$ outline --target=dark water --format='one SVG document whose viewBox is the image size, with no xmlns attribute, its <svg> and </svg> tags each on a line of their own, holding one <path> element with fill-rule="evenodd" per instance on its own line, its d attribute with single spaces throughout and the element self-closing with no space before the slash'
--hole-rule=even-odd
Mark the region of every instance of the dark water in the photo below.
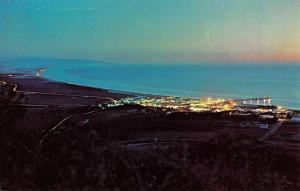
<svg viewBox="0 0 300 191">
<path fill-rule="evenodd" d="M 47 69 L 43 74 L 44 77 L 59 81 L 104 88 L 127 91 L 165 95 L 186 96 L 194 97 L 207 96 L 211 96 L 229 98 L 242 98 L 268 96 L 272 97 L 272 103 L 287 107 L 300 109 L 300 63 L 219 63 L 179 63 L 133 64 L 114 64 L 101 62 L 78 60 L 31 59 L 20 59 L 16 60 L 3 60 L 0 64 L 0 70 L 7 71 L 12 70 L 25 71 L 29 72 L 33 69 L 46 67 Z"/>
</svg>

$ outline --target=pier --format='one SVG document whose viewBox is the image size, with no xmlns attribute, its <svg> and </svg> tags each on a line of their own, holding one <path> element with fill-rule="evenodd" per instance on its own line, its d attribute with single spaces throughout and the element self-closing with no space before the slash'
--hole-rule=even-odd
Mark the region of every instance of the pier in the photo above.
<svg viewBox="0 0 300 191">
<path fill-rule="evenodd" d="M 232 100 L 235 101 L 237 103 L 245 105 L 247 104 L 254 105 L 271 105 L 271 98 L 267 96 L 263 97 L 258 97 L 252 98 L 238 99 Z"/>
</svg>

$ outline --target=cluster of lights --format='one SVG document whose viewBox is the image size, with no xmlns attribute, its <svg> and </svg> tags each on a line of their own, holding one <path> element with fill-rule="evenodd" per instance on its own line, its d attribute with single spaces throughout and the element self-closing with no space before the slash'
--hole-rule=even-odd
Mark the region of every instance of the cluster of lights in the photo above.
<svg viewBox="0 0 300 191">
<path fill-rule="evenodd" d="M 181 111 L 191 111 L 195 112 L 208 111 L 225 111 L 232 110 L 236 104 L 236 102 L 231 100 L 227 100 L 219 98 L 214 98 L 210 97 L 197 99 L 180 97 L 173 97 L 169 96 L 167 97 L 144 97 L 126 98 L 120 101 L 123 103 L 136 104 L 138 104 L 144 106 L 153 107 L 170 108 L 174 110 Z"/>
</svg>

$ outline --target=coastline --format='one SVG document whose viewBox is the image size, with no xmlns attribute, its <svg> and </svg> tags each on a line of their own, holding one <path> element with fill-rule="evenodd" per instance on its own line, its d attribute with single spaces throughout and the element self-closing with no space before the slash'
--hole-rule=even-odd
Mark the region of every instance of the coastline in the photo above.
<svg viewBox="0 0 300 191">
<path fill-rule="evenodd" d="M 226 66 L 222 63 L 217 63 L 209 66 L 204 63 L 200 63 L 192 65 L 180 64 L 172 66 L 158 63 L 156 65 L 149 63 L 142 64 L 137 67 L 131 64 L 109 64 L 99 61 L 72 60 L 58 59 L 54 60 L 48 59 L 22 59 L 16 60 L 4 61 L 2 73 L 24 73 L 37 76 L 57 82 L 68 83 L 86 87 L 91 87 L 101 89 L 105 89 L 113 93 L 156 96 L 168 96 L 192 98 L 208 97 L 226 99 L 243 99 L 267 96 L 271 98 L 273 104 L 281 107 L 300 110 L 299 93 L 299 78 L 297 72 L 300 67 L 293 66 L 273 65 L 275 67 L 262 63 L 257 70 L 256 63 L 249 65 L 242 63 L 238 65 L 230 65 Z M 294 71 L 290 75 L 290 77 L 286 77 L 289 71 Z M 272 80 L 275 75 L 278 79 Z"/>
<path fill-rule="evenodd" d="M 48 95 L 44 100 L 45 96 L 38 99 L 34 99 L 34 103 L 36 104 L 40 101 L 44 102 L 48 99 L 51 94 L 55 96 L 59 96 L 69 97 L 75 100 L 86 104 L 86 106 L 101 104 L 108 100 L 116 100 L 133 97 L 142 96 L 155 98 L 164 97 L 169 97 L 166 95 L 148 94 L 136 92 L 130 92 L 126 91 L 109 89 L 93 87 L 72 83 L 63 82 L 57 81 L 43 77 L 42 73 L 47 69 L 43 68 L 41 69 L 37 69 L 35 73 L 32 74 L 28 73 L 14 73 L 0 74 L 0 82 L 17 84 L 18 88 L 21 92 L 29 92 L 30 95 L 32 91 L 36 94 L 44 95 Z M 63 104 L 64 100 L 61 100 L 56 103 L 50 102 L 55 105 Z M 300 111 L 299 109 L 284 107 L 291 111 Z M 79 99 L 84 98 L 90 101 L 83 101 Z M 183 98 L 191 98 L 184 96 L 177 96 Z M 69 104 L 69 100 L 66 102 Z M 94 100 L 94 102 L 91 101 Z"/>
<path fill-rule="evenodd" d="M 7 144 L 3 144 L 2 150 L 7 151 L 4 156 L 8 156 L 12 153 L 18 153 L 17 161 L 3 161 L 5 165 L 25 164 L 33 169 L 28 176 L 26 168 L 18 168 L 15 175 L 21 174 L 20 180 L 24 180 L 24 176 L 30 177 L 25 180 L 38 189 L 40 180 L 36 181 L 33 177 L 50 178 L 43 172 L 50 167 L 48 161 L 54 161 L 47 173 L 55 175 L 69 172 L 68 166 L 70 161 L 74 161 L 85 169 L 94 169 L 99 163 L 99 157 L 104 157 L 102 164 L 109 164 L 112 160 L 111 156 L 130 156 L 129 161 L 134 161 L 137 157 L 142 156 L 143 164 L 147 164 L 145 158 L 154 157 L 158 159 L 159 163 L 150 163 L 149 168 L 157 164 L 159 170 L 163 161 L 163 169 L 168 169 L 176 156 L 177 161 L 190 161 L 195 154 L 199 152 L 199 158 L 206 157 L 205 161 L 222 161 L 223 165 L 231 164 L 233 160 L 225 158 L 227 152 L 234 153 L 235 158 L 241 158 L 241 164 L 246 163 L 254 166 L 253 177 L 261 176 L 261 172 L 255 170 L 281 159 L 280 156 L 285 153 L 284 157 L 293 157 L 284 164 L 292 164 L 295 158 L 299 157 L 299 134 L 300 124 L 290 124 L 284 120 L 273 123 L 271 129 L 259 128 L 252 125 L 258 120 L 258 116 L 244 115 L 231 115 L 227 112 L 220 113 L 208 112 L 169 112 L 162 109 L 138 105 L 126 105 L 104 108 L 98 107 L 98 104 L 131 96 L 136 96 L 136 94 L 127 94 L 115 93 L 108 90 L 52 81 L 38 76 L 15 74 L 0 74 L 0 81 L 4 81 L 11 85 L 14 91 L 19 91 L 25 94 L 26 99 L 25 104 L 10 105 L 6 110 L 13 110 L 10 115 L 5 116 L 15 120 L 7 125 L 4 138 L 18 146 L 12 148 Z M 230 172 L 248 176 L 248 172 L 241 172 L 233 168 L 227 168 Z M 295 173 L 290 176 L 292 186 L 297 187 L 298 182 L 292 178 L 298 175 Z M 16 184 L 16 188 L 29 188 L 22 183 Z M 133 164 L 127 168 L 131 169 L 142 164 L 138 162 Z M 208 178 L 216 177 L 219 173 L 208 174 Z M 243 158 L 245 154 L 249 156 L 255 156 L 258 160 L 251 158 Z M 273 171 L 266 169 L 268 175 L 272 178 Z M 88 179 L 92 176 L 88 172 L 83 179 Z M 196 168 L 195 164 L 191 162 L 187 165 Z M 68 179 L 68 176 L 60 176 L 61 180 Z M 207 169 L 211 168 L 205 163 L 201 163 Z M 279 173 L 283 176 L 287 176 L 285 171 Z M 119 177 L 125 177 L 122 170 Z M 190 173 L 189 168 L 184 168 L 186 172 Z M 275 157 L 268 153 L 276 153 Z M 122 164 L 123 159 L 116 164 Z M 54 185 L 61 183 L 54 181 Z M 166 159 L 162 156 L 171 156 Z M 176 169 L 182 168 L 179 164 Z M 191 178 L 196 177 L 192 173 Z M 294 168 L 293 164 L 289 170 Z M 154 175 L 160 177 L 159 173 Z M 222 178 L 227 176 L 221 174 Z M 112 166 L 107 166 L 108 170 Z M 140 171 L 144 171 L 143 166 Z M 114 155 L 109 154 L 111 151 Z"/>
<path fill-rule="evenodd" d="M 207 97 L 230 99 L 236 99 L 254 97 L 261 97 L 268 96 L 272 98 L 272 103 L 279 106 L 296 109 L 300 109 L 299 94 L 299 85 L 296 74 L 291 74 L 291 78 L 284 78 L 289 69 L 298 70 L 295 67 L 286 69 L 280 66 L 270 67 L 262 64 L 262 70 L 257 70 L 253 67 L 240 65 L 227 67 L 221 64 L 217 66 L 222 69 L 215 71 L 213 66 L 209 67 L 201 64 L 194 66 L 190 66 L 180 65 L 173 67 L 164 64 L 154 66 L 150 65 L 135 67 L 129 64 L 107 66 L 99 64 L 87 65 L 83 64 L 58 67 L 49 67 L 42 75 L 47 78 L 63 82 L 68 82 L 78 84 L 85 86 L 96 87 L 108 89 L 142 93 L 142 94 L 157 95 L 192 98 Z M 273 75 L 280 76 L 272 82 Z M 284 80 L 280 82 L 279 78 Z"/>
<path fill-rule="evenodd" d="M 0 81 L 5 82 L 2 84 L 8 83 L 17 85 L 17 89 L 18 91 L 26 94 L 27 98 L 27 104 L 46 104 L 51 106 L 66 105 L 86 105 L 84 106 L 96 105 L 107 101 L 111 99 L 119 99 L 127 97 L 133 97 L 139 95 L 135 93 L 111 91 L 106 89 L 89 87 L 80 85 L 66 83 L 53 81 L 37 75 L 33 75 L 18 73 L 12 73 L 8 74 L 0 74 Z"/>
<path fill-rule="evenodd" d="M 74 105 L 75 106 L 93 106 L 101 104 L 112 101 L 116 101 L 124 98 L 137 97 L 139 96 L 156 98 L 163 97 L 169 97 L 166 95 L 150 94 L 135 92 L 131 92 L 119 90 L 108 89 L 88 86 L 72 83 L 62 82 L 49 79 L 43 76 L 43 72 L 48 68 L 40 68 L 28 73 L 0 73 L 0 81 L 5 82 L 17 84 L 21 92 L 27 92 L 29 99 L 29 104 L 35 104 L 40 105 L 40 103 L 49 103 L 49 105 L 65 105 L 64 101 L 70 106 Z M 53 102 L 49 96 L 57 96 L 67 99 L 57 99 L 57 102 Z M 295 108 L 283 107 L 286 109 L 292 111 L 300 112 L 300 109 Z M 182 98 L 191 98 L 184 96 L 175 96 Z M 40 96 L 33 95 L 30 92 L 34 92 L 34 94 L 39 94 Z"/>
</svg>

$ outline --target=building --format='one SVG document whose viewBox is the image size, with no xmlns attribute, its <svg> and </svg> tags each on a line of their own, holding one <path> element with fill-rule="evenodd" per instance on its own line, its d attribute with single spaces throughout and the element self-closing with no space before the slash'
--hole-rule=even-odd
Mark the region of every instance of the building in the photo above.
<svg viewBox="0 0 300 191">
<path fill-rule="evenodd" d="M 259 128 L 264 129 L 270 128 L 269 127 L 269 125 L 265 123 L 260 123 L 259 126 Z"/>
<path fill-rule="evenodd" d="M 294 115 L 292 116 L 291 117 L 290 122 L 300 122 L 300 115 Z"/>
</svg>

